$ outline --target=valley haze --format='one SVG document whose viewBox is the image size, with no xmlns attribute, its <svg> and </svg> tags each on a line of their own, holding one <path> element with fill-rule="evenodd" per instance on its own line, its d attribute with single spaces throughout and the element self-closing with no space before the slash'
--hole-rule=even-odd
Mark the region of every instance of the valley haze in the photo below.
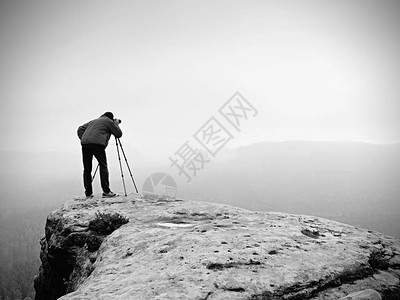
<svg viewBox="0 0 400 300">
<path fill-rule="evenodd" d="M 228 204 L 256 211 L 275 211 L 319 216 L 380 231 L 400 238 L 399 210 L 400 192 L 400 144 L 371 144 L 355 142 L 330 142 L 288 141 L 257 143 L 233 149 L 227 149 L 200 170 L 190 183 L 186 183 L 186 177 L 178 175 L 179 170 L 170 166 L 167 156 L 163 164 L 137 152 L 131 146 L 125 149 L 139 191 L 147 177 L 156 172 L 164 172 L 172 176 L 178 184 L 178 193 L 176 197 Z M 82 178 L 82 166 L 80 154 L 50 153 L 14 153 L 2 150 L 1 190 L 3 195 L 1 205 L 3 213 L 16 208 L 25 209 L 37 206 L 46 206 L 49 212 L 69 198 L 83 194 Z M 107 148 L 109 161 L 111 188 L 122 193 L 122 182 L 114 144 Z M 125 181 L 129 191 L 133 193 L 133 187 L 125 169 Z M 95 193 L 101 193 L 98 176 L 95 180 Z"/>
</svg>

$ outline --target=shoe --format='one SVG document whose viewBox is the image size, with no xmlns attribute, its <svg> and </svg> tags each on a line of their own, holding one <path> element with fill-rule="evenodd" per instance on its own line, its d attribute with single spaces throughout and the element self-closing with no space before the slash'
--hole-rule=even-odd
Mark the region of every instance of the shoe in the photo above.
<svg viewBox="0 0 400 300">
<path fill-rule="evenodd" d="M 103 193 L 102 196 L 104 198 L 110 198 L 115 197 L 118 195 L 116 194 L 111 191 L 107 193 Z"/>
<path fill-rule="evenodd" d="M 94 197 L 93 194 L 85 197 L 87 198 L 85 199 L 90 199 Z"/>
</svg>

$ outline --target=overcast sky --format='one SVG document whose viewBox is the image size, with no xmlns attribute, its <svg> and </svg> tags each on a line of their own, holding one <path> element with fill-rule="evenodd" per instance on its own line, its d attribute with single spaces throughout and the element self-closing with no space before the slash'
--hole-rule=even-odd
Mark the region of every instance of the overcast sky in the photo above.
<svg viewBox="0 0 400 300">
<path fill-rule="evenodd" d="M 193 135 L 213 116 L 224 122 L 217 110 L 238 90 L 259 113 L 243 123 L 240 132 L 223 122 L 234 138 L 226 145 L 230 147 L 268 140 L 353 140 L 377 143 L 400 142 L 400 1 L 350 1 L 346 0 L 324 1 L 125 1 L 9 1 L 0 3 L 0 46 L 1 148 L 36 152 L 52 150 L 74 152 L 80 151 L 76 130 L 78 126 L 109 111 L 122 120 L 123 140 L 143 153 L 168 157 L 186 141 L 194 142 Z"/>
</svg>

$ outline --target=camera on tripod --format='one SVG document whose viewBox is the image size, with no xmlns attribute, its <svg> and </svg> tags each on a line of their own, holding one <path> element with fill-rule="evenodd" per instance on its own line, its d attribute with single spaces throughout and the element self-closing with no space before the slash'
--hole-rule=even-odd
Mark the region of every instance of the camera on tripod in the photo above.
<svg viewBox="0 0 400 300">
<path fill-rule="evenodd" d="M 114 122 L 117 122 L 119 124 L 123 121 L 120 119 L 116 119 L 115 117 Z"/>
</svg>

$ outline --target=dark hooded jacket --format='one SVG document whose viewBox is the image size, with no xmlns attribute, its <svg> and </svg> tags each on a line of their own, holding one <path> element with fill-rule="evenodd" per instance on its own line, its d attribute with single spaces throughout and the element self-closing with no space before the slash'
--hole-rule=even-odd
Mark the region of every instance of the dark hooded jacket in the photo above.
<svg viewBox="0 0 400 300">
<path fill-rule="evenodd" d="M 77 133 L 82 145 L 89 144 L 94 144 L 101 145 L 107 147 L 111 134 L 113 134 L 116 138 L 120 138 L 122 136 L 122 132 L 118 125 L 117 121 L 114 121 L 108 117 L 103 115 L 97 119 L 95 119 L 83 125 L 78 128 Z"/>
</svg>

